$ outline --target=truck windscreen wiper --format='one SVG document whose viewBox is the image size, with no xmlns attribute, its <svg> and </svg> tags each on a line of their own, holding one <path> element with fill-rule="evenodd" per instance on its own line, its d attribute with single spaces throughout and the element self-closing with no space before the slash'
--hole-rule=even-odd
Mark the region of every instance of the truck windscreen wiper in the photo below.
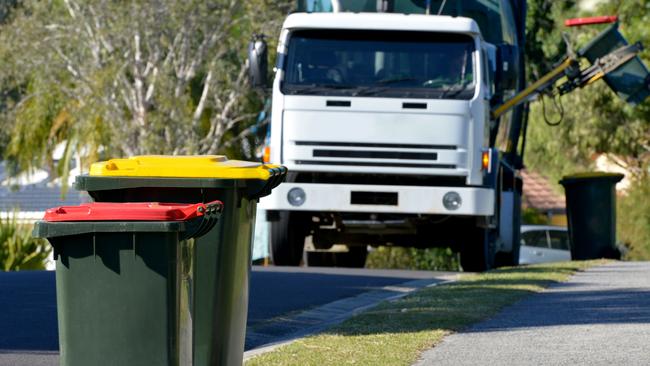
<svg viewBox="0 0 650 366">
<path fill-rule="evenodd" d="M 358 87 L 352 92 L 352 96 L 372 96 L 385 91 L 389 89 L 385 87 L 371 86 L 361 86 L 363 87 Z"/>
<path fill-rule="evenodd" d="M 349 85 L 343 84 L 301 84 L 297 85 L 295 84 L 293 85 L 286 85 L 285 88 L 286 91 L 291 94 L 310 94 L 335 90 L 353 89 L 357 87 Z"/>
<path fill-rule="evenodd" d="M 468 82 L 464 82 L 461 84 L 455 84 L 450 86 L 442 91 L 439 97 L 439 99 L 450 98 L 454 97 L 461 93 L 462 92 L 467 90 L 467 87 L 471 84 Z"/>
<path fill-rule="evenodd" d="M 418 79 L 411 77 L 404 77 L 400 78 L 393 78 L 383 79 L 376 82 L 377 84 L 384 85 L 397 83 L 401 82 L 412 81 L 417 81 Z"/>
</svg>

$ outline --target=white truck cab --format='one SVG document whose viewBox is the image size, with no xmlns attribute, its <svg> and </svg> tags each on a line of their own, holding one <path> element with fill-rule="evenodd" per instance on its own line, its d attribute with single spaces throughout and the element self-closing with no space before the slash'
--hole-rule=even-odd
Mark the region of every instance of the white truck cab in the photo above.
<svg viewBox="0 0 650 366">
<path fill-rule="evenodd" d="M 271 252 L 275 264 L 297 265 L 302 255 L 305 238 L 311 235 L 313 247 L 306 258 L 310 265 L 363 266 L 367 245 L 450 246 L 462 252 L 468 269 L 486 269 L 485 258 L 485 252 L 491 249 L 482 243 L 491 240 L 492 250 L 499 250 L 489 233 L 497 228 L 499 191 L 496 176 L 498 154 L 490 147 L 490 100 L 494 91 L 495 46 L 485 42 L 475 20 L 464 17 L 387 13 L 296 13 L 288 16 L 283 26 L 278 46 L 273 90 L 270 138 L 270 161 L 288 166 L 290 174 L 287 181 L 260 202 L 271 222 Z M 346 244 L 347 252 L 334 254 L 328 253 L 334 244 Z M 481 241 L 474 247 L 466 243 Z"/>
</svg>

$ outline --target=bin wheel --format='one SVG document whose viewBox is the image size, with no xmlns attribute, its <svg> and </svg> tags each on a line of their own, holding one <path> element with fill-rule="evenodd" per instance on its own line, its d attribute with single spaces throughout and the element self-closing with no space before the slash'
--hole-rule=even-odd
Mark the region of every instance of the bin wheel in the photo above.
<svg viewBox="0 0 650 366">
<path fill-rule="evenodd" d="M 496 240 L 498 236 L 498 232 L 493 229 L 479 228 L 475 228 L 463 241 L 461 246 L 460 257 L 461 266 L 465 272 L 484 272 L 494 267 Z"/>
<path fill-rule="evenodd" d="M 350 246 L 348 252 L 306 252 L 306 264 L 311 267 L 336 267 L 359 268 L 363 268 L 368 254 L 367 246 Z"/>
<path fill-rule="evenodd" d="M 279 220 L 270 222 L 270 254 L 274 265 L 283 266 L 299 266 L 303 255 L 304 242 L 308 231 L 307 222 L 299 213 L 283 211 L 279 213 Z"/>
</svg>

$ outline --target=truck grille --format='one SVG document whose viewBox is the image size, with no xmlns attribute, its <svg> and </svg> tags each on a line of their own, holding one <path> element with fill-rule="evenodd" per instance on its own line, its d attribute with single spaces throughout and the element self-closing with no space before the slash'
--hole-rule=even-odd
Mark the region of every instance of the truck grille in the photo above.
<svg viewBox="0 0 650 366">
<path fill-rule="evenodd" d="M 377 143 L 358 143 L 336 142 L 303 141 L 296 141 L 294 145 L 301 146 L 320 146 L 339 147 L 380 148 L 392 148 L 415 149 L 425 149 L 448 150 L 457 150 L 457 146 L 451 145 L 437 145 L 415 144 L 399 144 Z"/>
<path fill-rule="evenodd" d="M 300 165 L 377 167 L 398 168 L 433 169 L 444 169 L 455 170 L 458 166 L 458 160 L 449 160 L 450 153 L 459 152 L 457 146 L 447 145 L 405 144 L 383 143 L 362 143 L 310 141 L 294 141 L 294 146 L 299 149 L 291 156 L 295 156 L 294 163 Z"/>
<path fill-rule="evenodd" d="M 313 152 L 313 157 L 324 157 L 347 158 L 385 159 L 419 160 L 437 160 L 437 153 L 404 152 L 388 151 L 364 151 L 354 150 L 350 151 L 344 150 L 327 150 L 315 149 Z"/>
<path fill-rule="evenodd" d="M 407 163 L 378 162 L 370 162 L 348 161 L 334 161 L 312 160 L 296 160 L 294 164 L 303 165 L 327 165 L 350 166 L 392 167 L 413 168 L 427 168 L 450 169 L 454 169 L 457 167 L 455 165 L 443 164 L 429 164 Z"/>
</svg>

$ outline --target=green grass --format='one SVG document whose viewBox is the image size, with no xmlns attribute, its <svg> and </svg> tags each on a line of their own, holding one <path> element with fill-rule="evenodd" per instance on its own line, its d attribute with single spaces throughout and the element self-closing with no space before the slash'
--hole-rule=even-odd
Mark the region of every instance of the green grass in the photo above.
<svg viewBox="0 0 650 366">
<path fill-rule="evenodd" d="M 600 261 L 585 261 L 548 264 L 500 269 L 482 274 L 467 274 L 455 283 L 423 289 L 396 301 L 382 303 L 370 310 L 352 318 L 322 334 L 308 337 L 246 361 L 247 366 L 260 365 L 409 365 L 416 361 L 420 352 L 434 346 L 447 334 L 457 331 L 494 315 L 501 309 L 533 293 L 541 291 L 550 284 L 565 281 L 576 272 L 604 262 Z"/>
<path fill-rule="evenodd" d="M 15 214 L 7 218 L 0 218 L 0 271 L 37 270 L 45 269 L 45 262 L 51 250 L 51 246 L 43 239 L 39 239 L 32 237 L 32 225 L 20 224 Z"/>
</svg>

